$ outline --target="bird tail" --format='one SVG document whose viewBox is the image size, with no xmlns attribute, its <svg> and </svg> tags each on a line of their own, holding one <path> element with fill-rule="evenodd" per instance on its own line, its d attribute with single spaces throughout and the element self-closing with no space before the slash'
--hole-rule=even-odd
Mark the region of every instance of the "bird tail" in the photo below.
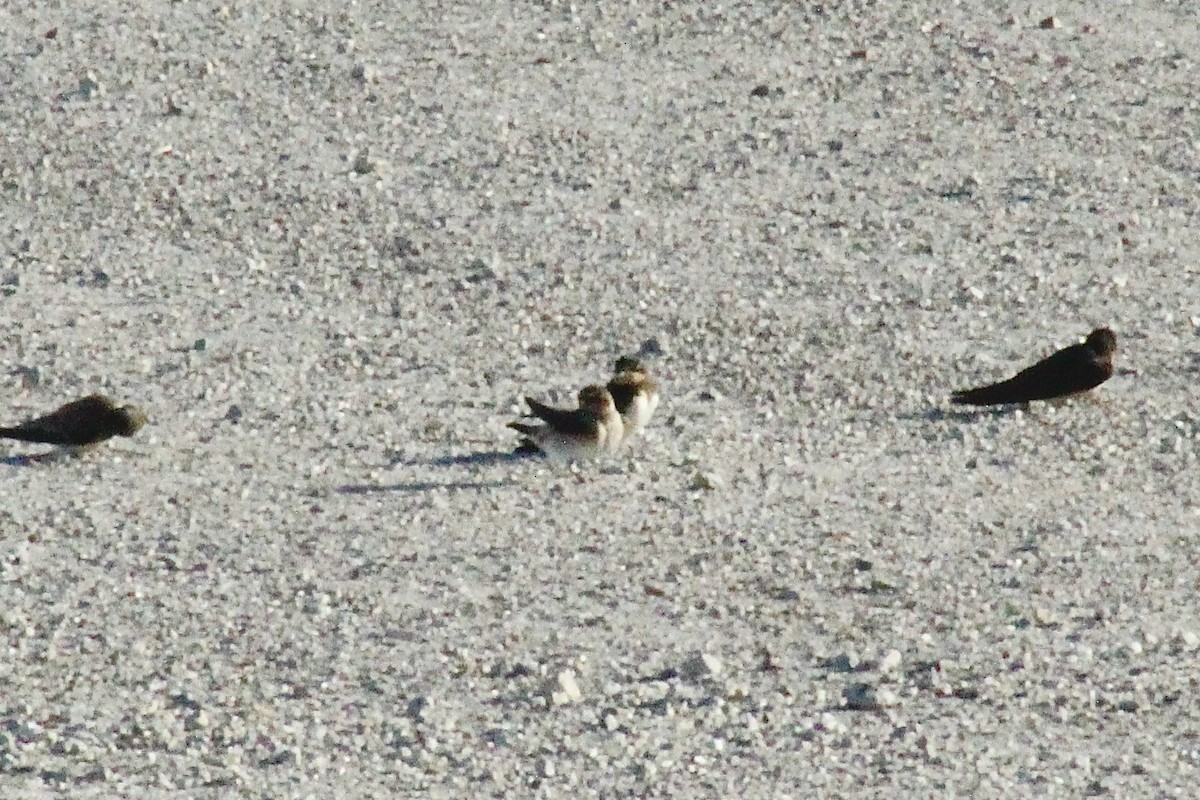
<svg viewBox="0 0 1200 800">
<path fill-rule="evenodd" d="M 543 450 L 531 438 L 522 438 L 518 445 L 513 451 L 514 455 L 526 456 L 543 454 Z"/>
<path fill-rule="evenodd" d="M 1022 400 L 1014 395 L 1014 388 L 1009 380 L 994 384 L 955 392 L 951 398 L 951 403 L 961 405 L 974 405 L 978 406 L 1022 402 Z"/>
<path fill-rule="evenodd" d="M 559 410 L 540 402 L 534 398 L 526 396 L 525 400 L 530 410 L 529 414 L 538 418 L 545 419 L 556 414 Z"/>
<path fill-rule="evenodd" d="M 542 426 L 515 421 L 507 424 L 508 428 L 515 430 L 528 437 L 535 437 L 537 432 Z"/>
<path fill-rule="evenodd" d="M 522 455 L 530 455 L 543 453 L 542 449 L 537 443 L 537 436 L 544 426 L 519 422 L 510 422 L 506 426 L 522 434 L 522 438 L 513 454 Z"/>
<path fill-rule="evenodd" d="M 37 431 L 31 431 L 25 428 L 19 426 L 17 427 L 0 427 L 0 438 L 7 438 L 20 441 L 37 442 L 41 441 Z"/>
</svg>

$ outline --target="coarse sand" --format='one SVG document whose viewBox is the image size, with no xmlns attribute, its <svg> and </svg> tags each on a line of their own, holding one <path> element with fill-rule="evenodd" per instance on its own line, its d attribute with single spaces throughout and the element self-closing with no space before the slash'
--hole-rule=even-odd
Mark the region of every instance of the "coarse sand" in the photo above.
<svg viewBox="0 0 1200 800">
<path fill-rule="evenodd" d="M 178 798 L 1194 798 L 1200 785 L 1200 552 L 1198 204 L 1200 200 L 1200 6 L 1148 0 L 1038 4 L 882 2 L 123 3 L 0 4 L 0 425 L 29 418 L 96 391 L 146 408 L 151 424 L 84 454 L 41 458 L 39 445 L 0 442 L 0 798 Z M 618 355 L 641 354 L 664 389 L 656 417 L 622 452 L 571 467 L 511 455 L 524 396 L 568 404 L 582 385 L 605 381 Z M 1089 398 L 975 412 L 948 405 L 951 391 L 1000 379 L 1104 325 L 1118 333 L 1118 373 Z"/>
</svg>

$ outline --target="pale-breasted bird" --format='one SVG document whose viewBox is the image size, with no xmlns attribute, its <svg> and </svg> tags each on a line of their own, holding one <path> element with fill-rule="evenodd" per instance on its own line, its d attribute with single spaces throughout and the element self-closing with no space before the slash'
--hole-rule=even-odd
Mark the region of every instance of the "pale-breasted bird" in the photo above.
<svg viewBox="0 0 1200 800">
<path fill-rule="evenodd" d="M 649 374 L 643 363 L 634 357 L 623 356 L 615 363 L 614 374 L 606 386 L 623 421 L 624 431 L 623 439 L 627 440 L 641 432 L 649 421 L 658 405 L 660 397 L 658 384 Z"/>
<path fill-rule="evenodd" d="M 532 398 L 526 398 L 532 414 L 542 420 L 542 424 L 511 422 L 507 426 L 525 435 L 538 448 L 555 460 L 580 460 L 593 458 L 604 452 L 615 450 L 623 439 L 623 424 L 610 393 L 604 386 L 589 385 L 578 392 L 579 409 L 562 409 L 550 407 Z"/>
</svg>

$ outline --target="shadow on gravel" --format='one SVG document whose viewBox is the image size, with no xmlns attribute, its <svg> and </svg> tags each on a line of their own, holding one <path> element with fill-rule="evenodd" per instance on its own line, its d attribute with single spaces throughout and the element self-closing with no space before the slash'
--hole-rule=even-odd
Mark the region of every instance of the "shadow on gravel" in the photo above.
<svg viewBox="0 0 1200 800">
<path fill-rule="evenodd" d="M 440 489 L 455 490 L 485 490 L 515 485 L 516 481 L 508 480 L 502 481 L 460 481 L 438 482 L 427 481 L 391 484 L 353 484 L 341 486 L 336 490 L 340 494 L 360 495 L 381 492 L 418 493 L 433 491 Z"/>
<path fill-rule="evenodd" d="M 446 456 L 430 460 L 402 462 L 407 466 L 427 466 L 440 467 L 463 466 L 488 466 L 505 463 L 514 463 L 541 455 L 536 450 L 531 452 L 519 450 L 480 452 L 454 456 Z"/>
<path fill-rule="evenodd" d="M 897 414 L 895 418 L 906 421 L 952 422 L 968 422 L 986 418 L 994 418 L 1011 415 L 1021 409 L 1021 405 L 1006 405 L 1004 406 L 983 407 L 958 410 L 948 410 L 941 408 L 934 408 L 923 411 Z"/>
<path fill-rule="evenodd" d="M 33 455 L 15 455 L 0 459 L 0 464 L 15 467 L 27 467 L 50 463 L 54 463 L 67 460 L 72 454 L 68 451 L 56 450 Z"/>
<path fill-rule="evenodd" d="M 472 480 L 439 482 L 433 481 L 423 481 L 385 485 L 356 484 L 339 487 L 338 494 L 363 494 L 388 491 L 409 493 L 433 491 L 438 489 L 459 490 L 483 490 L 516 485 L 517 481 L 511 479 L 486 481 Z M 495 451 L 471 453 L 425 460 L 395 460 L 388 466 L 427 467 L 445 468 L 459 466 L 470 466 L 477 467 L 519 462 L 532 457 L 541 457 L 538 451 L 519 448 L 514 451 Z"/>
</svg>

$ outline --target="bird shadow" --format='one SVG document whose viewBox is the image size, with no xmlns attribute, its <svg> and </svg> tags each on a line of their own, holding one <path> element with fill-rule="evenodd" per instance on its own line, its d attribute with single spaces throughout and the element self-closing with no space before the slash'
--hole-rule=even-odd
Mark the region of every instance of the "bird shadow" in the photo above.
<svg viewBox="0 0 1200 800">
<path fill-rule="evenodd" d="M 339 487 L 336 491 L 341 494 L 365 494 L 379 492 L 394 492 L 413 493 L 433 491 L 438 489 L 461 490 L 484 490 L 516 485 L 516 481 L 512 479 L 486 481 L 476 480 L 450 481 L 420 481 L 392 484 L 350 484 Z M 539 452 L 518 448 L 516 450 L 477 452 L 431 459 L 394 460 L 388 467 L 405 466 L 409 467 L 446 468 L 459 466 L 482 467 L 523 461 L 527 459 L 541 457 Z"/>
<path fill-rule="evenodd" d="M 433 459 L 423 460 L 414 460 L 401 463 L 407 466 L 426 466 L 443 468 L 457 466 L 491 466 L 499 464 L 514 463 L 542 456 L 538 450 L 530 451 L 520 448 L 514 450 L 500 451 L 476 452 L 453 456 L 445 456 Z"/>
<path fill-rule="evenodd" d="M 78 454 L 69 450 L 61 449 L 35 454 L 22 454 L 10 456 L 0 459 L 0 464 L 12 467 L 28 467 L 63 462 L 75 458 Z"/>
<path fill-rule="evenodd" d="M 971 422 L 986 418 L 997 418 L 1013 415 L 1023 407 L 1019 404 L 949 410 L 938 407 L 922 410 L 897 414 L 896 418 L 905 421 L 922 421 L 934 423 L 951 422 Z"/>
<path fill-rule="evenodd" d="M 450 481 L 444 482 L 424 481 L 390 484 L 348 484 L 337 488 L 337 494 L 360 495 L 385 492 L 410 493 L 420 493 L 434 491 L 439 489 L 456 490 L 471 490 L 480 491 L 513 485 L 516 481 L 508 480 L 496 480 L 492 481 Z"/>
</svg>

